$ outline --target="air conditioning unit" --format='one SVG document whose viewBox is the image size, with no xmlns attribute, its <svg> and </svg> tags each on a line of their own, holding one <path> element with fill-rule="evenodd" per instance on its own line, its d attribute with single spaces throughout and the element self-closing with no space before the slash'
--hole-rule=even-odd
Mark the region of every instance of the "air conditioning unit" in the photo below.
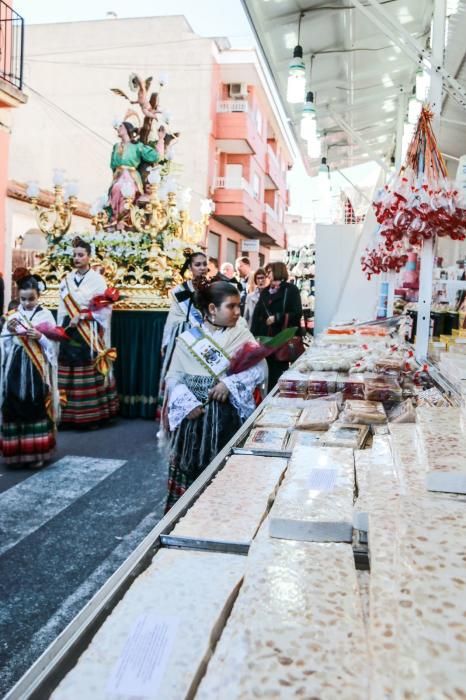
<svg viewBox="0 0 466 700">
<path fill-rule="evenodd" d="M 247 98 L 248 94 L 247 83 L 229 83 L 229 97 L 233 99 Z"/>
</svg>

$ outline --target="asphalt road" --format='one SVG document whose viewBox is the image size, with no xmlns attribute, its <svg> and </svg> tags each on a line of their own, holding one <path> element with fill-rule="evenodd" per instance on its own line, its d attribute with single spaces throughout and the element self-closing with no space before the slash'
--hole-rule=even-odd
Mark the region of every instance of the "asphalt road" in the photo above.
<svg viewBox="0 0 466 700">
<path fill-rule="evenodd" d="M 100 431 L 84 432 L 65 431 L 59 433 L 56 460 L 41 471 L 0 469 L 0 696 L 5 694 L 162 517 L 166 496 L 167 462 L 165 450 L 157 444 L 155 422 L 140 420 L 120 420 L 113 425 Z"/>
</svg>

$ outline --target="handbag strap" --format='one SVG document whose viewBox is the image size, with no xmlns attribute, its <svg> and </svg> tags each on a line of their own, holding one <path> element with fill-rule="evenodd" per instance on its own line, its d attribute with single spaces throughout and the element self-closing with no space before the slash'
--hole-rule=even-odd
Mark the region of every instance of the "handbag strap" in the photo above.
<svg viewBox="0 0 466 700">
<path fill-rule="evenodd" d="M 283 329 L 286 329 L 288 326 L 289 318 L 289 314 L 285 312 L 286 306 L 287 295 L 288 291 L 288 287 L 286 287 L 285 290 L 283 305 L 283 312 L 284 316 Z"/>
</svg>

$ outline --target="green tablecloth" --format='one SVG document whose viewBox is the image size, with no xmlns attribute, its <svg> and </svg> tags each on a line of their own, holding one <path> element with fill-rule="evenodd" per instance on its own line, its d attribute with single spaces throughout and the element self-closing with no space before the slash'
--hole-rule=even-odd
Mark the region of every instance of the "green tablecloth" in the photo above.
<svg viewBox="0 0 466 700">
<path fill-rule="evenodd" d="M 112 346 L 117 349 L 118 357 L 114 367 L 115 375 L 120 401 L 120 412 L 122 416 L 130 418 L 144 418 L 153 419 L 156 412 L 161 364 L 160 354 L 163 330 L 167 315 L 166 311 L 114 311 L 112 317 L 111 333 L 112 337 Z"/>
</svg>

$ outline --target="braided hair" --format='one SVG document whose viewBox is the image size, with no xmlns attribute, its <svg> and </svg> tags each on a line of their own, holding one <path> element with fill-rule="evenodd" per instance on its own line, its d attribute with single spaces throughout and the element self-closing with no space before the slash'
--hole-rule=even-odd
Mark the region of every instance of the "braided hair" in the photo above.
<svg viewBox="0 0 466 700">
<path fill-rule="evenodd" d="M 76 236 L 72 241 L 72 247 L 75 248 L 82 248 L 86 251 L 88 255 L 91 255 L 91 245 L 80 237 L 81 236 Z"/>
<path fill-rule="evenodd" d="M 202 256 L 207 259 L 207 257 L 204 252 L 200 251 L 194 251 L 190 248 L 184 249 L 185 260 L 180 270 L 181 277 L 183 277 L 190 267 L 194 260 L 198 256 Z"/>
<path fill-rule="evenodd" d="M 194 305 L 201 311 L 205 318 L 208 314 L 208 308 L 210 304 L 214 304 L 218 309 L 226 298 L 232 296 L 239 296 L 238 290 L 235 286 L 228 282 L 222 281 L 216 281 L 212 282 L 203 277 L 197 283 L 193 300 Z"/>
<path fill-rule="evenodd" d="M 27 268 L 20 267 L 15 269 L 13 276 L 13 281 L 16 283 L 19 290 L 34 290 L 39 294 L 46 290 L 46 285 L 44 280 L 39 275 L 31 273 Z"/>
</svg>

